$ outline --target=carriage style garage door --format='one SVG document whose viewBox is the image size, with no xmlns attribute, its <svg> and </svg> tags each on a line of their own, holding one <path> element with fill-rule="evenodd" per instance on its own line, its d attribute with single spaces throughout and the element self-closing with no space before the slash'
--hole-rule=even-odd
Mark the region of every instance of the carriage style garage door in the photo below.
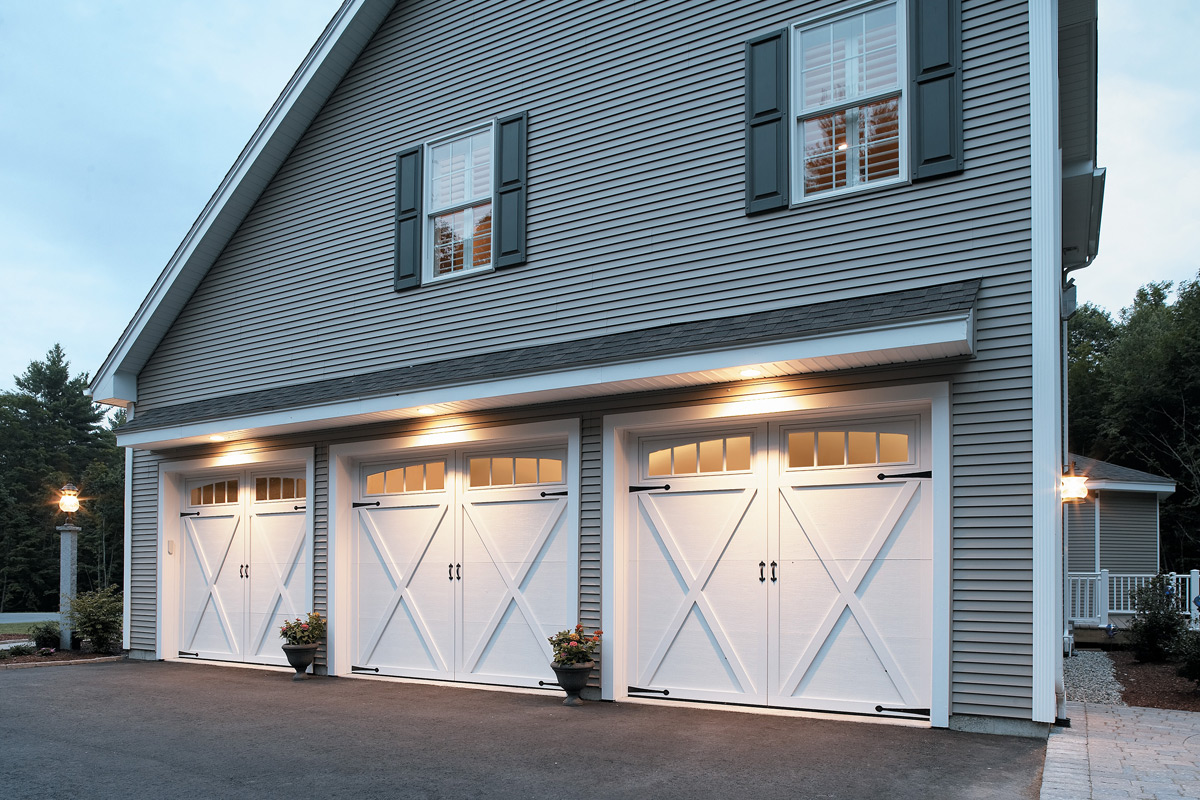
<svg viewBox="0 0 1200 800">
<path fill-rule="evenodd" d="M 354 499 L 352 554 L 353 672 L 523 686 L 554 680 L 549 664 L 553 657 L 546 637 L 574 624 L 577 606 L 573 541 L 577 536 L 577 522 L 567 512 L 566 447 L 511 448 L 455 451 L 360 465 Z"/>
<path fill-rule="evenodd" d="M 286 665 L 277 628 L 286 619 L 301 616 L 311 610 L 311 560 L 306 511 L 306 490 L 303 472 L 241 472 L 186 480 L 181 512 L 182 576 L 180 657 Z"/>
<path fill-rule="evenodd" d="M 630 694 L 834 711 L 928 715 L 931 696 L 932 569 L 931 488 L 927 472 L 927 424 L 918 416 L 883 419 L 763 424 L 746 428 L 642 438 L 636 451 L 636 485 L 631 485 L 630 600 Z"/>
</svg>

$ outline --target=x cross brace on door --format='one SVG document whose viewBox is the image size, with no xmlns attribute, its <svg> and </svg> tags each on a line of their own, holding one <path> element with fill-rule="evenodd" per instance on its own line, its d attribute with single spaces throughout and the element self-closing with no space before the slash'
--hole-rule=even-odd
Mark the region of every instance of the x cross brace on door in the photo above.
<svg viewBox="0 0 1200 800">
<path fill-rule="evenodd" d="M 227 612 L 217 592 L 215 583 L 222 570 L 232 544 L 236 537 L 240 518 L 229 517 L 205 517 L 205 525 L 211 525 L 216 520 L 233 520 L 233 524 L 220 555 L 215 565 L 209 564 L 197 538 L 193 520 L 189 518 L 183 522 L 187 540 L 196 556 L 196 562 L 199 566 L 206 594 L 205 600 L 196 612 L 194 619 L 187 626 L 187 635 L 184 641 L 188 646 L 194 642 L 206 609 L 211 605 L 231 651 L 240 655 L 236 638 L 232 637 L 232 626 Z"/>
</svg>

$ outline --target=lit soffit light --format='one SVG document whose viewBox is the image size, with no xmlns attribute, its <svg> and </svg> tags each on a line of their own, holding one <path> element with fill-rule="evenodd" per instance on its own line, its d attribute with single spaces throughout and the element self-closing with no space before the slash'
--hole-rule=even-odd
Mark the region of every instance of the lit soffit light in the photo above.
<svg viewBox="0 0 1200 800">
<path fill-rule="evenodd" d="M 436 409 L 428 406 L 424 406 L 417 409 L 417 413 L 424 416 L 427 416 L 437 414 Z"/>
<path fill-rule="evenodd" d="M 222 442 L 227 441 L 228 437 L 225 435 L 217 434 L 209 436 L 209 440 L 213 442 Z"/>
<path fill-rule="evenodd" d="M 739 373 L 742 378 L 756 378 L 762 376 L 762 371 L 754 368 L 747 368 L 741 370 Z"/>
</svg>

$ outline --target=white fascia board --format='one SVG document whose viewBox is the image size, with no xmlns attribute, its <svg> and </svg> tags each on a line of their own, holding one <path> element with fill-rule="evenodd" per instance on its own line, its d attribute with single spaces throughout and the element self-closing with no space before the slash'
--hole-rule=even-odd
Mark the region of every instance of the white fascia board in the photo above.
<svg viewBox="0 0 1200 800">
<path fill-rule="evenodd" d="M 1177 485 L 1173 482 L 1162 482 L 1158 483 L 1104 480 L 1093 480 L 1089 479 L 1086 486 L 1090 490 L 1095 490 L 1156 493 L 1163 498 L 1175 492 Z"/>
<path fill-rule="evenodd" d="M 962 356 L 972 352 L 973 314 L 965 312 L 946 316 L 815 337 L 573 369 L 529 374 L 515 377 L 423 388 L 408 392 L 177 425 L 118 434 L 118 445 L 150 449 L 179 445 L 184 440 L 238 431 L 254 431 L 258 436 L 357 424 L 367 415 L 473 400 L 494 400 L 494 406 L 529 404 L 583 396 L 613 394 L 636 389 L 631 382 L 676 375 L 695 385 L 714 381 L 705 375 L 750 365 L 783 363 L 850 355 L 887 354 L 879 363 L 896 363 L 920 360 L 905 354 L 936 345 Z"/>
<path fill-rule="evenodd" d="M 152 287 L 87 389 L 96 402 L 124 406 L 136 401 L 136 377 L 163 336 L 287 156 L 394 5 L 395 0 L 347 0 L 340 7 L 238 157 Z"/>
</svg>

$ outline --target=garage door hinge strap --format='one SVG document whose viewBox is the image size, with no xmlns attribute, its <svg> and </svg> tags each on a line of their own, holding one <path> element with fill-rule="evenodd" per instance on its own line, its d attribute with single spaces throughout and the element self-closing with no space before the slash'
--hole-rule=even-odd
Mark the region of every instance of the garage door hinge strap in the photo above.
<svg viewBox="0 0 1200 800">
<path fill-rule="evenodd" d="M 179 657 L 189 656 L 190 657 L 198 657 L 198 652 L 178 651 Z"/>
<path fill-rule="evenodd" d="M 180 512 L 180 517 L 183 518 L 183 517 L 196 516 L 196 517 L 200 516 L 201 512 Z"/>
<path fill-rule="evenodd" d="M 908 478 L 932 478 L 932 471 L 920 471 L 918 472 L 905 473 L 888 475 L 880 472 L 876 477 L 881 481 L 887 478 L 899 479 Z"/>
<path fill-rule="evenodd" d="M 927 708 L 888 708 L 878 705 L 874 709 L 879 713 L 901 713 L 929 717 L 931 713 L 931 709 Z"/>
<path fill-rule="evenodd" d="M 670 490 L 670 484 L 663 484 L 665 485 L 643 486 L 630 486 L 629 490 L 631 493 L 644 491 L 659 490 Z"/>
<path fill-rule="evenodd" d="M 632 686 L 627 686 L 627 693 L 656 693 L 668 696 L 670 692 L 666 689 L 659 690 L 643 688 Z"/>
<path fill-rule="evenodd" d="M 544 498 L 551 496 L 568 496 L 568 490 L 564 490 L 562 491 L 557 491 L 551 492 L 541 491 L 540 496 Z"/>
<path fill-rule="evenodd" d="M 379 500 L 372 502 L 352 502 L 352 508 L 358 508 L 372 506 L 377 508 L 380 504 Z"/>
<path fill-rule="evenodd" d="M 370 672 L 377 673 L 379 672 L 379 668 L 359 666 L 354 666 L 352 665 L 351 669 L 353 673 L 354 672 Z"/>
</svg>

